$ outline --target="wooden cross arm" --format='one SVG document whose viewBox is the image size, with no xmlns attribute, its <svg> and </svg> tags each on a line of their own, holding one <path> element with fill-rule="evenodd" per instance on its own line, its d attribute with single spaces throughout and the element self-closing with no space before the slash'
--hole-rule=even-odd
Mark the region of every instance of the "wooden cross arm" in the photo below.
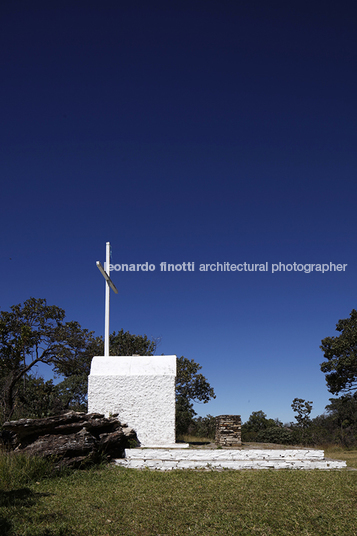
<svg viewBox="0 0 357 536">
<path fill-rule="evenodd" d="M 96 265 L 111 288 L 117 295 L 118 293 L 118 291 L 115 286 L 111 279 L 104 269 L 100 261 L 96 261 Z"/>
</svg>

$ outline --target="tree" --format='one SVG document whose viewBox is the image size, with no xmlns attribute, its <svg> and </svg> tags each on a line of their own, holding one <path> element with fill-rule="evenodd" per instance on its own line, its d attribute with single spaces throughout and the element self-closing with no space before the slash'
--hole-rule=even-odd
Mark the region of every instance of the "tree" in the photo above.
<svg viewBox="0 0 357 536">
<path fill-rule="evenodd" d="M 296 414 L 295 418 L 297 422 L 297 425 L 293 426 L 295 431 L 295 435 L 298 442 L 306 443 L 308 442 L 309 428 L 311 424 L 310 414 L 312 410 L 312 401 L 305 401 L 304 399 L 296 398 L 292 402 L 291 406 L 293 410 Z"/>
<path fill-rule="evenodd" d="M 68 377 L 56 384 L 51 380 L 46 381 L 40 376 L 38 377 L 30 374 L 23 377 L 23 381 L 19 382 L 16 395 L 14 412 L 11 418 L 39 418 L 57 415 L 69 410 L 82 411 L 87 412 L 86 388 L 84 391 L 83 386 L 87 384 L 88 379 L 86 375 L 84 381 L 82 375 L 76 374 Z"/>
<path fill-rule="evenodd" d="M 243 425 L 246 431 L 258 432 L 267 428 L 271 426 L 276 426 L 276 421 L 272 419 L 267 419 L 267 415 L 261 410 L 252 413 L 247 422 Z"/>
<path fill-rule="evenodd" d="M 31 298 L 22 304 L 12 306 L 10 312 L 0 311 L 0 401 L 3 419 L 8 420 L 13 414 L 17 406 L 19 416 L 40 415 L 52 415 L 68 409 L 86 409 L 87 386 L 92 358 L 96 355 L 103 355 L 104 346 L 102 337 L 94 337 L 93 333 L 83 328 L 76 322 L 64 322 L 65 311 L 56 306 L 49 306 L 44 299 Z M 178 421 L 182 427 L 183 423 L 189 424 L 196 413 L 193 408 L 193 402 L 206 402 L 215 397 L 214 391 L 204 376 L 198 372 L 202 367 L 197 363 L 182 357 L 177 360 L 176 399 Z M 145 335 L 134 335 L 122 330 L 110 334 L 110 355 L 154 355 L 158 340 L 151 340 Z M 40 362 L 51 366 L 55 375 L 64 379 L 55 386 L 51 380 L 47 382 L 30 374 Z"/>
<path fill-rule="evenodd" d="M 274 425 L 276 426 L 271 426 L 257 433 L 256 440 L 257 442 L 268 443 L 289 444 L 293 443 L 293 434 L 291 430 L 283 427 L 284 426 L 280 426 Z"/>
<path fill-rule="evenodd" d="M 322 345 L 320 347 L 324 353 L 325 361 L 320 365 L 321 371 L 325 373 L 328 390 L 333 394 L 337 394 L 341 392 L 350 392 L 357 389 L 357 312 L 354 308 L 350 314 L 350 318 L 339 320 L 336 326 L 336 330 L 341 333 L 338 337 L 327 337 L 321 341 Z"/>
<path fill-rule="evenodd" d="M 16 401 L 15 418 L 19 417 L 24 418 L 40 418 L 50 416 L 56 412 L 55 409 L 58 402 L 56 388 L 52 380 L 45 381 L 42 377 L 37 377 L 30 374 L 23 377 L 23 381 L 19 382 L 17 389 Z"/>
<path fill-rule="evenodd" d="M 338 431 L 338 438 L 343 445 L 348 446 L 356 443 L 357 437 L 357 391 L 353 395 L 349 393 L 338 398 L 330 398 L 330 404 L 326 406 L 326 409 L 330 418 Z"/>
<path fill-rule="evenodd" d="M 261 410 L 257 411 L 253 411 L 248 420 L 243 424 L 241 428 L 242 436 L 242 440 L 246 442 L 252 441 L 256 441 L 259 433 L 261 433 L 268 428 L 277 426 L 277 422 L 272 419 L 267 419 L 267 415 Z"/>
<path fill-rule="evenodd" d="M 347 394 L 339 398 L 330 398 L 330 404 L 325 407 L 329 415 L 332 416 L 339 426 L 353 426 L 357 429 L 357 391 L 353 394 Z"/>
<path fill-rule="evenodd" d="M 122 328 L 118 333 L 114 332 L 110 335 L 110 354 L 114 356 L 131 356 L 137 354 L 143 356 L 150 356 L 154 354 L 158 343 L 158 341 L 148 339 L 146 335 L 143 336 L 130 334 L 129 332 L 124 332 Z"/>
<path fill-rule="evenodd" d="M 206 403 L 211 399 L 216 397 L 214 390 L 210 385 L 206 378 L 202 374 L 198 372 L 203 367 L 192 359 L 190 360 L 182 356 L 177 359 L 176 394 L 176 434 L 179 435 L 185 433 L 192 422 L 194 416 L 197 414 L 193 408 L 194 402 L 201 402 Z"/>
<path fill-rule="evenodd" d="M 49 306 L 45 299 L 30 298 L 24 302 L 23 306 L 20 304 L 12 306 L 10 311 L 0 311 L 0 373 L 1 399 L 3 418 L 7 421 L 14 412 L 16 398 L 22 379 L 32 371 L 37 364 L 42 363 L 52 366 L 54 373 L 66 376 L 84 373 L 83 364 L 88 362 L 91 345 L 94 341 L 93 334 L 87 330 L 81 328 L 77 322 L 64 322 L 65 311 L 56 306 Z"/>
<path fill-rule="evenodd" d="M 200 417 L 195 417 L 189 425 L 188 430 L 188 434 L 196 437 L 214 439 L 216 431 L 216 418 L 209 414 L 204 417 L 198 416 Z"/>
<path fill-rule="evenodd" d="M 310 414 L 312 410 L 312 406 L 313 402 L 311 401 L 306 401 L 303 399 L 295 398 L 291 406 L 294 412 L 298 413 L 295 418 L 300 428 L 307 428 L 311 422 L 310 418 Z"/>
</svg>

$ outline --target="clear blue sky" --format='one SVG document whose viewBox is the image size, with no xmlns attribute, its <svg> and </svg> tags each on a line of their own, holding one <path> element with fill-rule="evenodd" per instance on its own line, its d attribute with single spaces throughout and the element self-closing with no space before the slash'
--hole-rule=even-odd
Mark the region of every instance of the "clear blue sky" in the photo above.
<svg viewBox="0 0 357 536">
<path fill-rule="evenodd" d="M 0 3 L 1 103 L 0 156 L 1 196 L 0 310 L 35 296 L 65 309 L 68 318 L 101 336 L 104 332 L 104 282 L 94 262 L 104 262 L 106 240 L 112 243 L 113 264 L 150 262 L 156 266 L 155 272 L 112 272 L 112 278 L 120 292 L 111 300 L 111 329 L 162 338 L 158 353 L 183 355 L 198 362 L 217 393 L 216 400 L 196 408 L 200 415 L 241 414 L 244 421 L 255 410 L 286 422 L 294 419 L 290 405 L 295 396 L 314 401 L 313 415 L 322 414 L 330 396 L 319 365 L 323 360 L 321 338 L 335 334 L 335 323 L 356 308 L 356 193 L 356 7 L 354 2 L 196 1 L 17 1 Z M 271 272 L 272 263 L 348 264 L 344 272 Z M 199 264 L 239 263 L 270 263 L 268 272 L 200 272 Z M 159 263 L 195 262 L 195 271 L 160 272 Z"/>
</svg>

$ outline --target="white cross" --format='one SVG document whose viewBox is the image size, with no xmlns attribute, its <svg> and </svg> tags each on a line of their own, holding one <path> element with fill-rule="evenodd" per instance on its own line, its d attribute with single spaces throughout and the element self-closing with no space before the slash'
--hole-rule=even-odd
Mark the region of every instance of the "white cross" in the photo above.
<svg viewBox="0 0 357 536">
<path fill-rule="evenodd" d="M 109 358 L 109 318 L 110 296 L 110 287 L 118 295 L 118 291 L 109 276 L 110 272 L 110 242 L 106 242 L 106 257 L 105 270 L 99 260 L 96 264 L 106 281 L 105 310 L 105 337 L 104 356 Z"/>
</svg>

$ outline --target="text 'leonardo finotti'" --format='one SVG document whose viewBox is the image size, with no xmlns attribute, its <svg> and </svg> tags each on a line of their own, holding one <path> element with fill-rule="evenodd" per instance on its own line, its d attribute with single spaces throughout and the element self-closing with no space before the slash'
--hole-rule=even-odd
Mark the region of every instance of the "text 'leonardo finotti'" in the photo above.
<svg viewBox="0 0 357 536">
<path fill-rule="evenodd" d="M 192 272 L 196 271 L 203 272 L 269 272 L 273 273 L 286 272 L 299 272 L 308 273 L 317 272 L 321 273 L 334 272 L 346 272 L 347 264 L 328 263 L 316 264 L 307 263 L 305 264 L 293 262 L 294 263 L 271 263 L 267 262 L 263 263 L 249 263 L 245 262 L 236 264 L 227 262 L 222 262 L 199 264 L 197 262 L 197 270 L 195 270 L 195 262 L 184 262 L 175 264 L 166 262 L 162 262 L 158 264 L 158 271 L 165 272 Z M 109 271 L 134 272 L 142 271 L 145 272 L 152 272 L 156 270 L 156 265 L 148 262 L 140 264 L 109 264 Z"/>
</svg>

